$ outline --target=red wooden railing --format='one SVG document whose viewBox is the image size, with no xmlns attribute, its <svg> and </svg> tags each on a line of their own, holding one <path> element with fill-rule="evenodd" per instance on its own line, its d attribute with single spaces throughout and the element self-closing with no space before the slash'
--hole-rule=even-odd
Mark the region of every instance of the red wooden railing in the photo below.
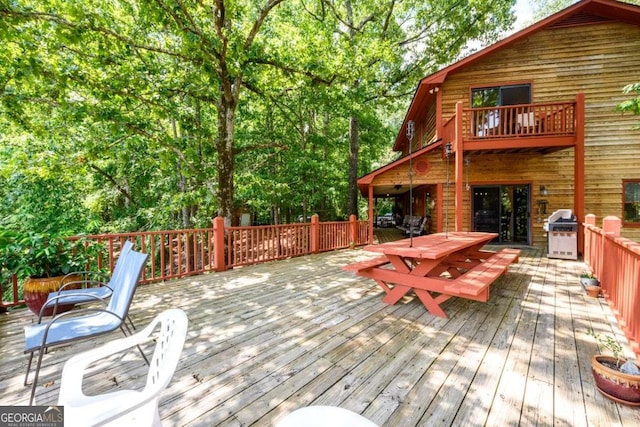
<svg viewBox="0 0 640 427">
<path fill-rule="evenodd" d="M 354 234 L 350 228 L 351 223 L 339 222 L 328 222 L 320 224 L 320 232 L 319 251 L 326 251 L 334 249 L 343 249 L 349 247 L 351 242 L 357 242 L 357 230 Z M 368 221 L 363 223 L 368 225 Z"/>
<path fill-rule="evenodd" d="M 359 221 L 353 215 L 348 222 L 319 222 L 317 215 L 313 215 L 310 223 L 263 226 L 235 227 L 224 227 L 224 218 L 215 218 L 213 228 L 141 232 L 94 235 L 70 238 L 74 240 L 83 239 L 85 247 L 99 248 L 87 266 L 87 270 L 104 270 L 113 271 L 121 247 L 126 240 L 133 241 L 135 249 L 147 253 L 150 257 L 142 274 L 141 283 L 149 283 L 200 274 L 210 271 L 219 271 L 238 266 L 270 261 L 367 244 L 369 240 L 368 221 Z M 5 308 L 25 303 L 20 297 L 20 288 L 16 275 L 11 275 L 10 283 L 4 284 L 3 288 L 10 287 L 12 296 L 11 300 L 1 302 L 0 308 Z"/>
<path fill-rule="evenodd" d="M 588 214 L 585 219 L 584 228 L 585 241 L 584 260 L 601 283 L 602 291 L 618 320 L 620 328 L 625 334 L 634 353 L 640 358 L 640 243 L 620 237 L 621 222 L 619 218 L 611 216 L 603 218 L 603 228 L 596 227 L 596 217 Z"/>
<path fill-rule="evenodd" d="M 308 254 L 311 252 L 310 239 L 311 224 L 307 223 L 251 227 L 230 227 L 226 229 L 226 266 L 237 266 L 287 258 Z"/>
<path fill-rule="evenodd" d="M 542 103 L 509 106 L 474 108 L 463 109 L 463 140 L 494 139 L 537 136 L 566 136 L 575 134 L 576 101 Z"/>
</svg>

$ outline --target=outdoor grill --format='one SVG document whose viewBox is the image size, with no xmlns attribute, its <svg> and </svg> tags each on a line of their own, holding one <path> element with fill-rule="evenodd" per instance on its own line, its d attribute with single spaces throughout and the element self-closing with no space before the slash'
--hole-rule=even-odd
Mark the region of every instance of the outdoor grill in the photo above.
<svg viewBox="0 0 640 427">
<path fill-rule="evenodd" d="M 556 211 L 548 217 L 544 224 L 544 229 L 547 233 L 547 246 L 548 250 L 547 257 L 553 258 L 577 260 L 577 242 L 578 226 L 576 218 L 569 209 L 561 209 Z"/>
</svg>

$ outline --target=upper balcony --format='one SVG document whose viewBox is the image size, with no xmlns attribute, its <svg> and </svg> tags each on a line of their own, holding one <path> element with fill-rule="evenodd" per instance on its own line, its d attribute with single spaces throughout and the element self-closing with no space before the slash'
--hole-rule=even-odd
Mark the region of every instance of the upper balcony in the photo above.
<svg viewBox="0 0 640 427">
<path fill-rule="evenodd" d="M 475 108 L 463 108 L 460 101 L 456 106 L 456 114 L 449 121 L 445 123 L 443 137 L 447 140 L 453 141 L 461 137 L 464 151 L 540 151 L 547 152 L 574 146 L 578 139 L 578 135 L 584 135 L 584 96 L 578 95 L 575 100 L 569 101 Z M 456 135 L 456 126 L 461 130 L 460 135 Z"/>
</svg>

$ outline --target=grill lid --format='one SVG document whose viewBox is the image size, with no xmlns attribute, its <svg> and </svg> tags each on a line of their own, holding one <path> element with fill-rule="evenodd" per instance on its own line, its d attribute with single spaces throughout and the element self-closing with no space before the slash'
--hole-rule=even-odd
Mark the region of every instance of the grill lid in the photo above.
<svg viewBox="0 0 640 427">
<path fill-rule="evenodd" d="M 566 222 L 576 222 L 576 217 L 572 213 L 571 209 L 559 209 L 554 212 L 550 215 L 546 221 L 547 223 Z"/>
<path fill-rule="evenodd" d="M 577 219 L 570 209 L 559 209 L 551 214 L 545 221 L 543 225 L 544 231 L 549 232 L 550 230 L 565 231 L 560 229 L 562 228 L 560 224 L 564 224 L 568 227 L 574 225 L 577 230 Z M 559 224 L 554 227 L 553 224 Z"/>
</svg>

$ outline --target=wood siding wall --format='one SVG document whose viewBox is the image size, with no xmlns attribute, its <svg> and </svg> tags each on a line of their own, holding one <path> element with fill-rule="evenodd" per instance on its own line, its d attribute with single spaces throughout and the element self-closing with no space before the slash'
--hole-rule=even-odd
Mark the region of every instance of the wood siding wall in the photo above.
<svg viewBox="0 0 640 427">
<path fill-rule="evenodd" d="M 640 179 L 640 131 L 631 128 L 640 120 L 637 116 L 615 112 L 615 106 L 628 97 L 623 95 L 622 88 L 629 83 L 640 81 L 640 28 L 622 23 L 608 23 L 541 31 L 448 76 L 442 88 L 444 122 L 453 116 L 456 102 L 462 100 L 468 108 L 471 87 L 531 82 L 533 103 L 575 99 L 577 92 L 584 92 L 586 97 L 585 162 L 585 212 L 595 213 L 599 217 L 622 214 L 622 179 Z M 549 191 L 547 213 L 562 208 L 573 208 L 573 161 L 573 149 L 549 154 L 503 154 L 471 156 L 469 179 L 471 185 L 481 183 L 530 183 L 532 187 L 532 211 L 534 244 L 544 244 L 544 232 L 536 214 L 536 201 L 539 197 L 539 187 L 544 184 Z M 628 228 L 621 233 L 626 237 L 639 240 L 640 230 Z M 465 209 L 465 229 L 469 226 L 470 204 L 468 194 L 464 197 Z M 444 176 L 430 176 L 430 180 L 444 182 Z M 449 215 L 453 215 L 452 206 Z"/>
<path fill-rule="evenodd" d="M 550 195 L 544 197 L 555 210 L 565 206 L 571 208 L 573 204 L 573 153 L 570 149 L 553 155 L 557 159 L 564 159 L 570 166 L 566 168 L 548 168 L 548 155 L 527 153 L 499 154 L 489 154 L 470 156 L 470 163 L 465 168 L 465 182 L 468 176 L 468 185 L 503 184 L 531 184 L 533 204 L 531 208 L 533 244 L 544 246 L 546 239 L 542 227 L 545 218 L 553 212 L 548 206 L 546 216 L 537 210 L 535 200 L 540 199 L 539 186 L 546 185 Z M 430 165 L 429 173 L 423 175 L 413 174 L 413 188 L 430 184 L 444 183 L 442 199 L 436 203 L 442 203 L 443 214 L 449 221 L 442 220 L 442 224 L 448 223 L 448 231 L 453 231 L 455 214 L 454 195 L 454 163 L 451 157 L 449 161 L 449 183 L 447 187 L 446 159 L 442 158 L 441 149 L 435 151 L 416 160 L 427 160 Z M 408 166 L 391 170 L 377 176 L 374 185 L 393 185 L 399 183 L 407 184 L 408 178 Z M 464 230 L 470 230 L 471 200 L 471 191 L 465 191 L 463 195 L 464 215 L 463 220 Z M 554 181 L 553 185 L 547 184 Z"/>
<path fill-rule="evenodd" d="M 422 140 L 422 148 L 430 143 L 435 141 L 436 137 L 436 100 L 434 97 L 432 102 L 428 106 L 424 124 L 424 132 Z"/>
<path fill-rule="evenodd" d="M 415 135 L 411 149 L 414 152 L 428 145 L 437 139 L 437 132 L 436 125 L 437 127 L 436 113 L 437 109 L 435 96 L 427 105 L 423 114 L 420 114 L 422 120 L 417 120 L 416 124 Z M 402 146 L 402 155 L 405 156 L 409 154 L 409 147 L 407 143 Z M 401 135 L 401 138 L 406 138 L 406 135 Z"/>
</svg>

